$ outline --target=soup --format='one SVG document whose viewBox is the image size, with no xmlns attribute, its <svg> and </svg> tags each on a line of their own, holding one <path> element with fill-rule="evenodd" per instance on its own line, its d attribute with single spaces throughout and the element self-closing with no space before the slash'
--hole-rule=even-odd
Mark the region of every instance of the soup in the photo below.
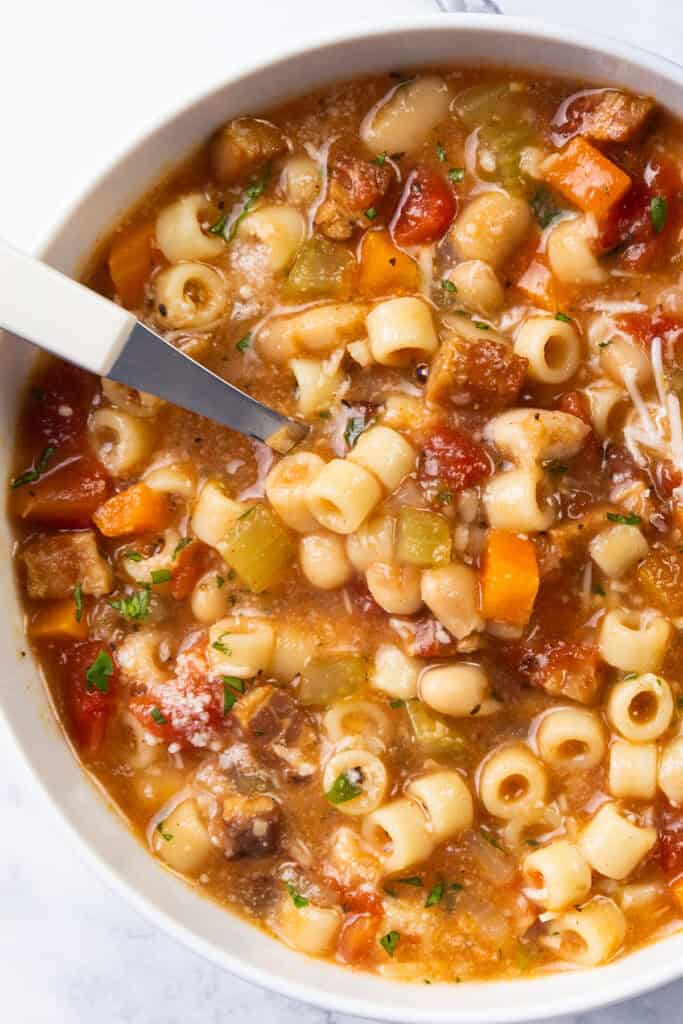
<svg viewBox="0 0 683 1024">
<path fill-rule="evenodd" d="M 93 258 L 88 284 L 132 310 L 176 345 L 257 398 L 311 425 L 307 439 L 286 456 L 155 398 L 53 361 L 39 365 L 22 408 L 10 496 L 28 633 L 73 748 L 162 866 L 299 951 L 391 977 L 425 983 L 499 977 L 598 964 L 679 927 L 683 904 L 683 675 L 679 629 L 683 620 L 683 436 L 679 398 L 683 382 L 681 127 L 648 99 L 617 90 L 501 72 L 430 70 L 342 83 L 260 117 L 238 117 L 139 205 Z"/>
</svg>

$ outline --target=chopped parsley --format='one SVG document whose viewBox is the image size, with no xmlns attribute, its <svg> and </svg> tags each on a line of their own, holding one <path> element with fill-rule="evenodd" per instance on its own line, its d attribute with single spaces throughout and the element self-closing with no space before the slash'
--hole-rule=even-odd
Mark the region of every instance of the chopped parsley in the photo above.
<svg viewBox="0 0 683 1024">
<path fill-rule="evenodd" d="M 498 838 L 491 832 L 487 829 L 480 827 L 480 833 L 483 839 L 496 849 L 502 852 L 505 852 L 502 844 Z"/>
<path fill-rule="evenodd" d="M 423 883 L 423 879 L 419 876 L 411 876 L 399 879 L 395 879 L 397 884 L 407 885 L 417 887 L 422 887 Z"/>
<path fill-rule="evenodd" d="M 443 146 L 441 142 L 437 142 L 436 147 L 437 156 L 440 162 L 446 162 L 446 153 Z"/>
<path fill-rule="evenodd" d="M 606 593 L 604 589 L 600 584 L 597 583 L 592 586 L 592 593 L 598 596 L 605 597 Z"/>
<path fill-rule="evenodd" d="M 451 491 L 446 490 L 437 492 L 436 499 L 442 504 L 448 504 L 452 503 L 453 495 Z"/>
<path fill-rule="evenodd" d="M 219 636 L 211 645 L 213 649 L 227 656 L 232 656 L 232 651 L 228 645 L 223 642 L 223 637 L 230 634 L 223 632 Z"/>
<path fill-rule="evenodd" d="M 377 217 L 377 212 L 374 207 L 370 207 L 365 210 L 365 216 L 368 220 L 372 221 Z"/>
<path fill-rule="evenodd" d="M 667 222 L 668 216 L 668 206 L 666 198 L 662 196 L 656 196 L 650 200 L 649 210 L 650 219 L 654 233 L 659 234 L 664 228 Z"/>
<path fill-rule="evenodd" d="M 459 183 L 463 181 L 465 176 L 465 168 L 450 168 L 448 172 L 448 177 L 451 182 L 455 183 Z"/>
<path fill-rule="evenodd" d="M 387 152 L 385 151 L 371 161 L 371 163 L 377 166 L 381 167 L 385 164 L 387 157 Z"/>
<path fill-rule="evenodd" d="M 43 451 L 40 456 L 34 467 L 26 471 L 14 479 L 10 485 L 11 489 L 15 489 L 38 480 L 45 471 L 56 449 L 52 446 L 47 446 Z"/>
<path fill-rule="evenodd" d="M 120 613 L 124 618 L 130 621 L 138 621 L 144 619 L 148 615 L 150 607 L 150 592 L 148 586 L 142 589 L 135 591 L 131 594 L 109 602 L 110 606 Z"/>
<path fill-rule="evenodd" d="M 104 650 L 100 650 L 95 660 L 87 669 L 85 674 L 86 680 L 86 688 L 87 692 L 92 692 L 96 690 L 102 693 L 108 693 L 109 687 L 108 679 L 113 675 L 113 664 L 110 655 Z"/>
<path fill-rule="evenodd" d="M 545 229 L 562 214 L 562 210 L 558 208 L 552 195 L 547 188 L 542 187 L 537 190 L 530 200 L 530 205 L 533 213 L 541 228 Z"/>
<path fill-rule="evenodd" d="M 563 475 L 568 472 L 569 468 L 568 466 L 564 464 L 557 461 L 551 461 L 547 467 L 548 472 L 554 475 Z"/>
<path fill-rule="evenodd" d="M 296 908 L 301 908 L 306 907 L 309 903 L 309 899 L 301 895 L 293 884 L 289 882 L 285 882 L 285 887 L 293 902 Z"/>
<path fill-rule="evenodd" d="M 456 293 L 457 289 L 456 285 L 451 281 L 445 278 L 441 280 L 441 286 L 444 291 L 451 293 Z"/>
<path fill-rule="evenodd" d="M 235 347 L 238 351 L 243 352 L 249 348 L 251 340 L 251 333 L 247 333 L 236 343 Z"/>
<path fill-rule="evenodd" d="M 331 412 L 328 408 L 324 410 L 320 410 L 318 413 L 319 418 L 326 420 L 331 418 Z"/>
<path fill-rule="evenodd" d="M 180 540 L 174 550 L 172 556 L 175 560 L 185 547 L 192 543 L 193 538 L 189 537 L 185 537 Z"/>
<path fill-rule="evenodd" d="M 216 583 L 217 589 L 221 589 L 224 585 L 225 584 L 225 580 L 223 576 L 218 574 L 216 576 Z"/>
<path fill-rule="evenodd" d="M 72 594 L 75 606 L 75 619 L 79 624 L 81 621 L 83 609 L 82 590 L 82 582 L 78 580 Z"/>
<path fill-rule="evenodd" d="M 213 225 L 209 229 L 210 233 L 220 235 L 229 243 L 233 241 L 241 223 L 252 209 L 256 200 L 262 196 L 268 185 L 271 173 L 270 165 L 267 165 L 260 177 L 254 179 L 244 192 L 241 211 L 233 221 L 226 237 L 226 231 L 228 223 L 228 216 L 224 215 Z"/>
<path fill-rule="evenodd" d="M 172 578 L 172 571 L 165 569 L 151 571 L 151 580 L 153 584 L 159 584 L 170 581 Z"/>
<path fill-rule="evenodd" d="M 599 342 L 598 346 L 601 350 L 607 347 L 611 344 L 611 339 L 605 341 Z"/>
<path fill-rule="evenodd" d="M 480 321 L 473 321 L 474 325 L 477 329 L 486 331 L 491 329 L 489 325 Z"/>
<path fill-rule="evenodd" d="M 641 524 L 641 516 L 634 514 L 607 513 L 606 518 L 611 522 L 632 526 L 637 526 Z"/>
<path fill-rule="evenodd" d="M 165 822 L 161 821 L 157 824 L 156 829 L 165 841 L 169 841 L 173 839 L 173 834 L 164 831 L 164 823 Z"/>
<path fill-rule="evenodd" d="M 555 315 L 555 319 L 562 322 L 567 323 L 572 323 L 571 318 L 562 312 L 557 312 Z"/>
<path fill-rule="evenodd" d="M 405 701 L 399 698 L 390 700 L 390 707 L 394 709 L 398 709 L 405 706 Z"/>
<path fill-rule="evenodd" d="M 344 772 L 337 776 L 329 790 L 325 794 L 326 799 L 331 803 L 336 805 L 347 802 L 357 797 L 363 793 L 363 787 L 353 780 L 352 776 L 356 775 L 361 778 L 360 771 L 352 769 L 351 771 Z"/>
<path fill-rule="evenodd" d="M 344 432 L 344 439 L 349 448 L 353 448 L 361 434 L 367 429 L 371 421 L 366 421 L 364 416 L 355 416 L 348 419 Z"/>
<path fill-rule="evenodd" d="M 155 705 L 151 710 L 150 714 L 152 718 L 157 725 L 164 725 L 168 723 L 168 719 L 164 715 L 159 707 Z"/>
<path fill-rule="evenodd" d="M 431 907 L 439 903 L 443 898 L 445 887 L 443 882 L 439 882 L 431 888 L 428 894 L 424 905 L 427 908 Z"/>
<path fill-rule="evenodd" d="M 124 558 L 125 558 L 131 561 L 138 562 L 142 561 L 142 555 L 137 551 L 133 550 L 129 550 L 124 553 Z"/>
<path fill-rule="evenodd" d="M 234 676 L 222 676 L 224 696 L 223 703 L 223 716 L 227 715 L 235 705 L 237 698 L 237 693 L 241 694 L 244 693 L 244 681 Z"/>
<path fill-rule="evenodd" d="M 230 569 L 227 576 L 228 580 L 232 582 L 233 581 L 237 578 L 237 574 L 235 570 L 234 569 Z"/>
<path fill-rule="evenodd" d="M 209 227 L 209 233 L 223 237 L 225 233 L 225 229 L 227 225 L 228 215 L 224 213 L 219 220 Z"/>
<path fill-rule="evenodd" d="M 393 956 L 395 950 L 400 940 L 400 933 L 395 930 L 391 930 L 379 940 L 380 944 L 389 956 Z"/>
</svg>

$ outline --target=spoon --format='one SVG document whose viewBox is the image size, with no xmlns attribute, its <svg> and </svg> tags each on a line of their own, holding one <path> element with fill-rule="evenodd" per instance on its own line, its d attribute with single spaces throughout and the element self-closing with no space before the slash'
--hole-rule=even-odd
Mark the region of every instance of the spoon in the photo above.
<svg viewBox="0 0 683 1024">
<path fill-rule="evenodd" d="M 287 452 L 308 434 L 309 427 L 282 415 L 230 384 L 178 349 L 135 318 L 133 314 L 45 264 L 18 251 L 0 239 L 0 327 L 50 352 L 95 374 L 150 393 L 265 443 L 279 453 Z"/>
</svg>

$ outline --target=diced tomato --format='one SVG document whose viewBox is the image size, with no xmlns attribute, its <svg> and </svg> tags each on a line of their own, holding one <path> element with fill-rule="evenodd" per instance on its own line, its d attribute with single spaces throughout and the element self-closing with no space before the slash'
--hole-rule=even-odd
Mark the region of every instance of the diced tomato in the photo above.
<svg viewBox="0 0 683 1024">
<path fill-rule="evenodd" d="M 359 964 L 375 958 L 378 945 L 377 937 L 382 918 L 381 913 L 350 913 L 345 916 L 339 936 L 337 946 L 337 954 L 344 963 L 351 964 Z"/>
<path fill-rule="evenodd" d="M 681 185 L 679 172 L 672 161 L 662 155 L 657 155 L 650 160 L 643 173 L 642 180 L 636 181 L 623 198 L 615 204 L 602 229 L 598 245 L 604 251 L 618 250 L 621 261 L 636 269 L 647 269 L 663 259 L 677 236 L 683 214 L 683 207 L 679 198 Z M 660 200 L 664 203 L 663 223 L 658 225 L 653 221 L 652 200 Z"/>
<path fill-rule="evenodd" d="M 157 700 L 147 695 L 132 698 L 129 706 L 132 713 L 140 722 L 145 730 L 168 743 L 180 739 L 173 725 L 163 712 Z"/>
<path fill-rule="evenodd" d="M 85 434 L 88 413 L 97 385 L 97 378 L 83 370 L 72 365 L 54 361 L 50 363 L 35 380 L 30 390 L 26 407 L 22 420 L 22 433 L 33 450 L 40 452 L 48 445 L 54 446 L 60 456 L 82 446 Z"/>
<path fill-rule="evenodd" d="M 111 649 L 107 643 L 96 641 L 87 641 L 66 646 L 59 651 L 58 662 L 63 683 L 63 693 L 67 713 L 73 725 L 76 740 L 80 748 L 91 755 L 97 754 L 103 740 L 108 720 L 114 708 L 118 676 Z M 87 681 L 86 673 L 102 653 L 111 660 L 112 674 L 102 676 L 101 688 Z"/>
<path fill-rule="evenodd" d="M 29 522 L 64 529 L 75 529 L 89 527 L 95 510 L 108 498 L 111 491 L 110 478 L 95 459 L 88 455 L 76 455 L 48 470 L 38 481 L 19 487 L 11 493 L 11 508 L 17 516 Z"/>
<path fill-rule="evenodd" d="M 204 543 L 196 540 L 184 547 L 177 557 L 170 586 L 171 596 L 177 600 L 182 600 L 190 594 L 198 580 L 209 568 L 212 557 L 212 550 Z"/>
<path fill-rule="evenodd" d="M 457 205 L 456 200 L 446 180 L 438 173 L 425 165 L 419 165 L 409 175 L 399 203 L 399 213 L 393 228 L 393 237 L 398 245 L 428 244 L 439 240 L 446 232 L 456 213 Z"/>
<path fill-rule="evenodd" d="M 659 843 L 657 850 L 657 855 L 663 871 L 670 881 L 683 875 L 683 810 L 668 805 L 660 812 L 658 825 Z"/>
<path fill-rule="evenodd" d="M 428 438 L 424 446 L 419 466 L 419 478 L 422 483 L 428 485 L 437 485 L 452 492 L 459 492 L 479 483 L 488 477 L 493 471 L 493 462 L 486 448 L 482 445 L 470 440 L 462 431 L 443 426 L 434 431 Z"/>
</svg>

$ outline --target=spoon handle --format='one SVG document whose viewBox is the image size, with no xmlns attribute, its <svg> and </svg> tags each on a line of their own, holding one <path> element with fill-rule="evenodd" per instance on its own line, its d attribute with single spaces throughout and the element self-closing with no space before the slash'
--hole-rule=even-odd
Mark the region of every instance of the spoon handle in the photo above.
<svg viewBox="0 0 683 1024">
<path fill-rule="evenodd" d="M 286 452 L 306 436 L 309 428 L 276 412 L 220 378 L 138 321 L 131 313 L 43 263 L 18 251 L 0 239 L 0 327 L 94 373 L 151 393 L 268 444 L 277 451 Z"/>
</svg>

